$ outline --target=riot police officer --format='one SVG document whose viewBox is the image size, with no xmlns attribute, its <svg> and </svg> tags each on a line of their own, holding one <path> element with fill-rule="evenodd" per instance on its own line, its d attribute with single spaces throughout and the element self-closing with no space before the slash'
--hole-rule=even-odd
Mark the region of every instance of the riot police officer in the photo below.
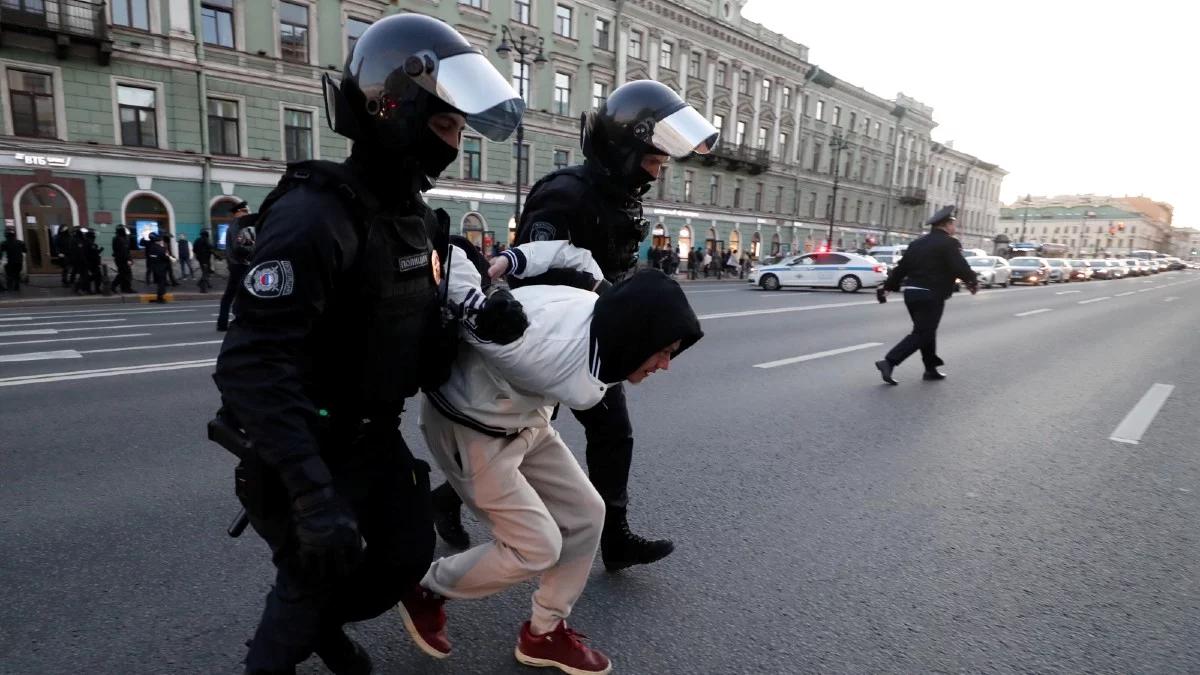
<svg viewBox="0 0 1200 675">
<path fill-rule="evenodd" d="M 342 624 L 376 617 L 413 591 L 432 560 L 435 540 L 429 506 L 428 465 L 412 456 L 398 430 L 405 399 L 447 374 L 458 336 L 441 325 L 438 283 L 444 272 L 448 218 L 427 208 L 420 195 L 456 157 L 462 128 L 469 126 L 494 141 L 505 140 L 518 125 L 525 104 L 482 54 L 446 23 L 416 14 L 396 14 L 373 23 L 352 48 L 340 84 L 324 81 L 331 128 L 354 141 L 351 155 L 344 163 L 304 162 L 293 165 L 259 210 L 252 265 L 237 294 L 237 314 L 224 340 L 214 377 L 223 399 L 220 422 L 239 431 L 238 493 L 253 526 L 271 547 L 278 573 L 246 659 L 247 673 L 289 673 L 313 651 L 337 673 L 370 673 L 370 657 L 344 634 Z"/>
<path fill-rule="evenodd" d="M 600 109 L 583 114 L 581 136 L 584 164 L 556 171 L 542 178 L 530 190 L 518 229 L 517 245 L 531 241 L 569 239 L 575 245 L 590 250 L 609 283 L 616 283 L 636 267 L 640 245 L 648 233 L 641 200 L 670 157 L 681 158 L 693 153 L 708 154 L 716 143 L 719 131 L 670 89 L 656 81 L 640 80 L 618 86 Z M 606 503 L 606 518 L 601 544 L 602 560 L 609 571 L 654 562 L 670 554 L 675 547 L 670 540 L 650 540 L 632 533 L 627 522 L 627 488 L 633 448 L 632 429 L 622 386 L 611 386 L 602 403 L 586 411 L 573 411 L 587 433 L 586 458 L 591 481 Z M 449 544 L 465 547 L 469 540 L 459 518 L 459 499 L 445 484 L 435 491 L 436 525 Z M 555 270 L 527 282 L 571 285 L 591 289 L 590 275 L 568 270 Z"/>
</svg>

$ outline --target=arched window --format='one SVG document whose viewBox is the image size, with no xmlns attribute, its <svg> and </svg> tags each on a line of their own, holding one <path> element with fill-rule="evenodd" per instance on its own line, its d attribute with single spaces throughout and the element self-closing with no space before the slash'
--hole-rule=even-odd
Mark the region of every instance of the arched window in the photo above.
<svg viewBox="0 0 1200 675">
<path fill-rule="evenodd" d="M 753 234 L 750 253 L 752 259 L 757 259 L 760 257 L 761 241 L 761 233 L 757 231 Z"/>
<path fill-rule="evenodd" d="M 152 232 L 158 232 L 165 237 L 171 237 L 169 212 L 164 204 L 156 197 L 143 194 L 135 197 L 128 202 L 124 215 L 125 226 L 132 231 L 136 242 L 141 242 Z"/>
<path fill-rule="evenodd" d="M 739 253 L 741 253 L 740 231 L 735 228 L 730 232 L 730 249 Z"/>
<path fill-rule="evenodd" d="M 771 246 L 771 256 L 777 256 L 781 255 L 781 239 L 779 234 L 775 233 L 772 237 Z"/>
<path fill-rule="evenodd" d="M 679 248 L 686 260 L 687 253 L 692 247 L 692 236 L 690 228 L 691 227 L 685 226 L 680 229 L 678 236 Z"/>
<path fill-rule="evenodd" d="M 71 228 L 74 224 L 73 214 L 70 202 L 65 193 L 51 185 L 35 185 L 30 187 L 21 195 L 19 221 L 21 228 L 21 237 L 26 243 L 29 272 L 52 272 L 53 260 L 58 253 L 53 238 L 63 228 Z"/>
<path fill-rule="evenodd" d="M 652 249 L 664 249 L 668 246 L 669 240 L 665 226 L 660 222 L 653 227 L 652 234 Z"/>
<path fill-rule="evenodd" d="M 467 214 L 463 218 L 461 227 L 463 235 L 474 245 L 482 251 L 484 248 L 484 229 L 486 222 L 480 214 L 472 212 Z"/>
</svg>

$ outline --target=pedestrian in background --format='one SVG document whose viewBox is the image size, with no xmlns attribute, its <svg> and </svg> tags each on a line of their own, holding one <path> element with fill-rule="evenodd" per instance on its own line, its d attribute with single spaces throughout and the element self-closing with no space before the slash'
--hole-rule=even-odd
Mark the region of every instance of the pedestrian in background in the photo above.
<svg viewBox="0 0 1200 675">
<path fill-rule="evenodd" d="M 152 275 L 156 286 L 156 299 L 152 302 L 165 303 L 165 290 L 167 282 L 167 273 L 171 267 L 170 261 L 167 253 L 161 242 L 161 235 L 157 232 L 151 232 L 147 240 L 146 253 L 147 268 Z"/>
<path fill-rule="evenodd" d="M 0 252 L 2 252 L 5 259 L 4 269 L 8 290 L 20 292 L 21 275 L 26 247 L 25 243 L 17 238 L 16 231 L 8 228 L 5 232 L 5 240 L 0 246 Z"/>
<path fill-rule="evenodd" d="M 191 262 L 192 254 L 190 243 L 185 235 L 180 234 L 178 237 L 177 247 L 180 270 L 180 278 L 194 278 L 194 269 Z"/>
<path fill-rule="evenodd" d="M 212 253 L 212 249 L 209 230 L 206 229 L 201 231 L 193 246 L 194 253 L 201 272 L 201 277 L 198 284 L 199 288 L 202 293 L 207 293 L 211 285 L 209 278 L 212 272 L 211 267 Z"/>
<path fill-rule="evenodd" d="M 78 291 L 82 282 L 81 277 L 86 276 L 85 247 L 84 229 L 77 227 L 73 228 L 68 248 L 68 260 L 70 267 L 69 284 Z"/>
<path fill-rule="evenodd" d="M 253 254 L 253 229 L 254 217 L 250 214 L 247 202 L 241 201 L 232 209 L 236 220 L 227 228 L 225 252 L 229 275 L 226 288 L 220 302 L 217 324 L 217 330 L 223 332 L 228 329 L 229 317 L 233 301 L 249 269 L 249 262 Z M 246 227 L 248 232 L 241 232 Z"/>
<path fill-rule="evenodd" d="M 936 333 L 944 310 L 945 302 L 956 289 L 956 280 L 960 278 L 973 296 L 978 290 L 977 278 L 961 252 L 961 244 L 954 236 L 956 232 L 955 206 L 948 206 L 935 213 L 926 224 L 932 225 L 930 233 L 913 241 L 898 264 L 890 272 L 883 286 L 876 291 L 879 302 L 886 302 L 886 292 L 903 290 L 906 307 L 913 322 L 913 331 L 903 339 L 881 360 L 874 363 L 885 382 L 892 385 L 898 384 L 892 376 L 893 370 L 917 350 L 921 352 L 925 370 L 923 380 L 941 380 L 947 377 L 936 369 L 945 363 L 937 356 Z"/>
<path fill-rule="evenodd" d="M 69 252 L 71 244 L 71 232 L 69 227 L 61 226 L 53 239 L 56 250 L 56 261 L 61 267 L 61 283 L 64 288 L 68 288 L 72 285 L 69 281 L 70 269 Z"/>
<path fill-rule="evenodd" d="M 174 264 L 177 260 L 174 238 L 168 232 L 159 239 L 167 256 L 168 264 L 166 270 L 167 277 L 169 285 L 174 286 L 179 285 L 174 272 Z"/>
<path fill-rule="evenodd" d="M 116 268 L 116 275 L 111 284 L 110 288 L 111 292 L 132 293 L 132 276 L 131 272 L 132 262 L 128 232 L 124 226 L 118 226 L 111 243 L 114 264 Z"/>
<path fill-rule="evenodd" d="M 95 229 L 89 229 L 85 235 L 84 257 L 85 263 L 85 272 L 81 280 L 84 292 L 95 294 L 101 293 L 103 276 L 102 269 L 102 253 L 104 249 L 96 243 L 96 233 Z"/>
</svg>

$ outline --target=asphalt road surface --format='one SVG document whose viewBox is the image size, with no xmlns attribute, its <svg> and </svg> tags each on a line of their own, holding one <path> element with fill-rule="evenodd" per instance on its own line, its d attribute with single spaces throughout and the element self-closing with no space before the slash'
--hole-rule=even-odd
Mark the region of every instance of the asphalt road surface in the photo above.
<svg viewBox="0 0 1200 675">
<path fill-rule="evenodd" d="M 869 292 L 765 292 L 736 285 L 695 283 L 687 287 L 707 336 L 663 373 L 630 390 L 636 439 L 631 518 L 638 531 L 675 538 L 677 553 L 656 565 L 608 575 L 598 563 L 572 621 L 626 673 L 959 672 L 1200 672 L 1200 434 L 1196 412 L 1200 402 L 1200 273 L 1174 272 L 1147 278 L 985 291 L 950 301 L 939 338 L 949 380 L 921 382 L 918 356 L 896 370 L 899 387 L 884 386 L 872 365 L 910 326 L 900 298 L 880 307 Z M 251 533 L 235 541 L 223 533 L 235 512 L 229 454 L 204 440 L 204 424 L 218 404 L 210 373 L 219 347 L 214 304 L 182 303 L 165 307 L 3 310 L 0 319 L 0 673 L 237 673 L 272 576 L 265 545 Z M 350 629 L 373 653 L 379 673 L 519 673 L 511 651 L 533 587 L 529 583 L 485 601 L 449 603 L 453 658 L 436 663 L 415 649 L 394 612 Z M 580 426 L 568 415 L 556 423 L 579 457 L 584 447 Z M 406 436 L 420 456 L 427 456 L 412 414 L 405 421 Z M 488 535 L 470 520 L 474 539 Z M 301 672 L 324 672 L 313 660 Z"/>
</svg>

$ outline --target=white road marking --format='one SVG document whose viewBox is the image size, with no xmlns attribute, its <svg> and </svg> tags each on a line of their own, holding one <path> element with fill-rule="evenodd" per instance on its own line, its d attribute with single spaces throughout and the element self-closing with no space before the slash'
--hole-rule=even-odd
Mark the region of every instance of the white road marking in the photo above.
<svg viewBox="0 0 1200 675">
<path fill-rule="evenodd" d="M 154 309 L 152 310 L 129 310 L 91 313 L 84 315 L 44 315 L 24 317 L 19 317 L 31 320 L 63 320 L 76 318 L 83 319 L 90 319 L 95 317 L 116 316 L 126 316 L 134 314 L 156 314 L 171 313 L 192 312 L 199 311 L 194 309 Z M 0 317 L 0 322 L 8 320 L 17 320 L 4 317 Z"/>
<path fill-rule="evenodd" d="M 209 340 L 207 341 L 201 341 L 177 343 L 144 345 L 114 348 L 110 348 L 90 350 L 85 350 L 79 353 L 86 354 L 105 353 L 127 351 L 152 350 L 157 350 L 165 348 L 218 344 L 224 340 Z"/>
<path fill-rule="evenodd" d="M 0 322 L 13 321 L 32 321 L 34 317 L 30 316 L 17 316 L 15 317 L 0 317 Z"/>
<path fill-rule="evenodd" d="M 1054 294 L 1059 295 L 1080 293 L 1083 291 L 1075 290 L 1072 290 L 1068 291 L 1060 291 Z"/>
<path fill-rule="evenodd" d="M 0 362 L 20 362 L 63 359 L 73 359 L 82 358 L 81 354 L 74 350 L 59 350 L 57 351 L 48 351 L 6 355 L 0 355 Z"/>
<path fill-rule="evenodd" d="M 1173 391 L 1174 385 L 1155 383 L 1146 393 L 1121 422 L 1110 436 L 1110 440 L 1124 443 L 1137 444 Z"/>
<path fill-rule="evenodd" d="M 19 386 L 34 384 L 115 376 L 154 373 L 185 369 L 210 367 L 216 364 L 216 359 L 205 359 L 203 360 L 173 362 L 116 368 L 63 372 L 4 378 L 0 378 L 0 387 Z"/>
<path fill-rule="evenodd" d="M 689 295 L 697 294 L 720 293 L 740 292 L 744 292 L 748 287 L 746 288 L 712 290 L 684 291 Z"/>
<path fill-rule="evenodd" d="M 58 331 L 54 329 L 36 329 L 34 330 L 25 330 L 0 332 L 0 337 L 32 335 L 51 335 L 58 334 Z"/>
<path fill-rule="evenodd" d="M 784 359 L 754 365 L 755 368 L 766 369 L 787 365 L 804 362 L 826 357 L 872 348 L 877 347 L 882 345 L 882 343 L 872 342 L 852 346 Z"/>
<path fill-rule="evenodd" d="M 1092 303 L 1107 300 L 1112 298 L 1109 296 L 1104 296 L 1100 297 L 1087 300 L 1079 301 L 1078 304 L 1088 304 Z"/>
<path fill-rule="evenodd" d="M 1180 298 L 1172 296 L 1164 299 L 1163 302 L 1171 302 Z"/>
<path fill-rule="evenodd" d="M 139 328 L 167 326 L 172 326 L 202 324 L 208 324 L 213 323 L 209 320 L 203 320 L 199 321 L 173 322 L 164 323 L 121 325 L 95 327 L 77 328 L 59 329 L 59 332 L 72 332 L 96 330 L 116 329 Z"/>
<path fill-rule="evenodd" d="M 57 338 L 38 340 L 32 340 L 9 342 L 0 343 L 0 347 L 20 345 L 49 343 L 69 341 L 77 341 L 98 340 L 148 336 L 152 333 L 137 333 L 133 334 L 126 334 L 86 337 Z"/>
<path fill-rule="evenodd" d="M 1135 291 L 1127 291 L 1129 292 L 1120 293 L 1115 295 L 1115 297 L 1123 297 L 1135 294 L 1137 292 Z"/>
<path fill-rule="evenodd" d="M 1139 293 L 1141 293 L 1151 291 L 1155 289 L 1140 289 L 1136 292 Z"/>
<path fill-rule="evenodd" d="M 783 313 L 807 311 L 812 310 L 877 304 L 875 300 L 867 301 L 836 303 L 830 303 L 798 307 L 781 308 L 709 314 L 699 316 L 698 319 L 705 320 Z"/>
<path fill-rule="evenodd" d="M 1039 309 L 1033 310 L 1014 314 L 1015 317 L 1022 317 L 1034 315 L 1042 313 L 1049 312 L 1053 311 L 1053 309 L 1047 308 L 1043 308 Z"/>
<path fill-rule="evenodd" d="M 22 328 L 29 327 L 40 327 L 66 325 L 88 324 L 99 323 L 114 323 L 124 321 L 126 319 L 93 319 L 95 320 L 63 321 L 59 321 L 43 323 L 23 324 L 21 326 Z"/>
<path fill-rule="evenodd" d="M 108 315 L 169 312 L 190 311 L 207 308 L 217 307 L 217 304 L 191 306 L 186 309 L 169 309 L 147 308 L 118 310 L 107 308 L 100 308 L 85 310 L 59 310 L 42 312 L 30 311 L 18 312 L 22 316 L 32 316 L 38 318 L 48 318 L 64 316 Z"/>
</svg>

